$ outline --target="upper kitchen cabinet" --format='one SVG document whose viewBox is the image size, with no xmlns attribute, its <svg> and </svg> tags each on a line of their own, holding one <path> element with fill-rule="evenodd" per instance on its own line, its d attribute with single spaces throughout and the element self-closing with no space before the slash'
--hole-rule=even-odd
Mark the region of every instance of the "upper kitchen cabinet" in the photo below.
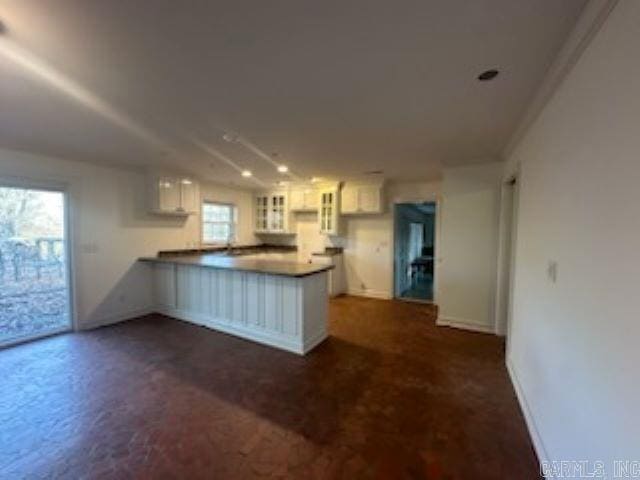
<svg viewBox="0 0 640 480">
<path fill-rule="evenodd" d="M 291 233 L 292 227 L 292 222 L 290 217 L 289 196 L 287 190 L 277 190 L 277 191 L 258 193 L 255 197 L 255 233 L 283 234 L 287 234 Z"/>
<path fill-rule="evenodd" d="M 383 183 L 365 183 L 347 182 L 341 192 L 341 207 L 340 212 L 343 214 L 378 214 L 383 213 Z"/>
<path fill-rule="evenodd" d="M 340 223 L 339 218 L 340 210 L 340 196 L 339 183 L 334 186 L 326 186 L 319 188 L 318 193 L 319 203 L 319 213 L 318 217 L 319 227 L 320 234 L 333 235 L 339 235 L 340 231 Z"/>
<path fill-rule="evenodd" d="M 268 232 L 269 228 L 269 195 L 265 194 L 259 194 L 255 196 L 255 224 L 254 228 L 256 233 L 264 233 Z"/>
<path fill-rule="evenodd" d="M 291 189 L 289 193 L 290 203 L 290 210 L 293 212 L 317 212 L 318 208 L 318 193 L 316 189 L 312 187 L 302 186 L 296 186 Z"/>
<path fill-rule="evenodd" d="M 184 216 L 196 213 L 199 207 L 199 191 L 198 184 L 192 179 L 187 177 L 174 175 L 151 175 L 149 178 L 148 197 L 150 212 L 156 214 L 161 215 Z"/>
</svg>

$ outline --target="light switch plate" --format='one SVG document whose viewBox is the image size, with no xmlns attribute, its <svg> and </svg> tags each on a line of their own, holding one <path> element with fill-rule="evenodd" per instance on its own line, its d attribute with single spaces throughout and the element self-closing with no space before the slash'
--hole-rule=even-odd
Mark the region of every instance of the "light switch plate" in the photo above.
<svg viewBox="0 0 640 480">
<path fill-rule="evenodd" d="M 557 279 L 558 269 L 558 265 L 556 261 L 549 260 L 547 268 L 547 276 L 552 283 L 556 283 Z"/>
</svg>

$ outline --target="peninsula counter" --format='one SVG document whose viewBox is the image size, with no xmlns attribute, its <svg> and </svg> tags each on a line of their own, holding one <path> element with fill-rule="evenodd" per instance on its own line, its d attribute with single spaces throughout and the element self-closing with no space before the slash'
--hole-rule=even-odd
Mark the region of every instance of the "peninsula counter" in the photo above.
<svg viewBox="0 0 640 480">
<path fill-rule="evenodd" d="M 333 266 L 248 258 L 211 254 L 144 257 L 140 261 L 151 263 L 153 270 L 155 309 L 160 313 L 192 323 L 299 354 L 305 354 L 324 340 L 327 336 L 328 305 L 327 272 Z"/>
</svg>

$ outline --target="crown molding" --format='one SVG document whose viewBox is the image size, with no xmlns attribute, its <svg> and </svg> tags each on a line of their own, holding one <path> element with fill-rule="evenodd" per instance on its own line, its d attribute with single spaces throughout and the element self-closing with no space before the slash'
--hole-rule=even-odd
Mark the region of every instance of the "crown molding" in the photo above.
<svg viewBox="0 0 640 480">
<path fill-rule="evenodd" d="M 508 159 L 529 128 L 538 117 L 563 81 L 576 64 L 591 42 L 595 37 L 620 0 L 590 0 L 584 8 L 576 24 L 548 69 L 542 81 L 533 98 L 519 122 L 502 153 L 503 159 Z"/>
</svg>

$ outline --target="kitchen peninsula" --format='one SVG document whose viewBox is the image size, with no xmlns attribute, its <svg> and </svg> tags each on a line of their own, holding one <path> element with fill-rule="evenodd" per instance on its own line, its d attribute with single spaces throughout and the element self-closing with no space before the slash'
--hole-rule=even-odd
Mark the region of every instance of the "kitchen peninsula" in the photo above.
<svg viewBox="0 0 640 480">
<path fill-rule="evenodd" d="M 223 332 L 299 354 L 305 354 L 327 338 L 328 302 L 327 273 L 333 266 L 302 263 L 281 259 L 278 254 L 262 253 L 228 255 L 220 252 L 219 253 L 160 254 L 156 257 L 144 257 L 139 260 L 153 264 L 155 310 L 166 315 Z"/>
</svg>

